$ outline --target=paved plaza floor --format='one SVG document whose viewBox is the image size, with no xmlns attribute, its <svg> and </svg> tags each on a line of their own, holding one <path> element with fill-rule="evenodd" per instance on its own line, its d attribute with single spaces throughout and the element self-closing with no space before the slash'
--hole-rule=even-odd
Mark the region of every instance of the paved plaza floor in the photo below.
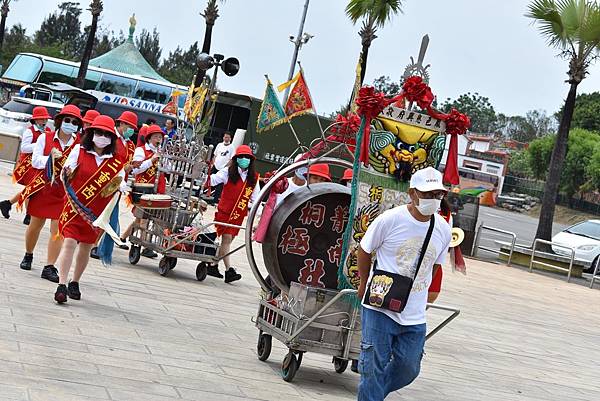
<svg viewBox="0 0 600 401">
<path fill-rule="evenodd" d="M 251 274 L 243 251 L 233 256 L 234 264 L 245 277 L 230 286 L 210 277 L 203 282 L 195 281 L 195 263 L 182 260 L 167 278 L 157 274 L 158 261 L 143 258 L 135 267 L 127 263 L 127 251 L 115 250 L 114 266 L 108 269 L 93 260 L 81 283 L 82 299 L 59 306 L 53 302 L 54 284 L 39 278 L 45 260 L 46 230 L 40 241 L 32 272 L 17 268 L 22 257 L 25 226 L 21 224 L 22 215 L 15 212 L 10 220 L 0 219 L 0 400 L 70 401 L 75 400 L 163 401 L 176 400 L 351 400 L 356 398 L 358 375 L 348 371 L 341 375 L 334 372 L 330 358 L 307 353 L 293 383 L 285 383 L 280 376 L 280 365 L 286 351 L 276 340 L 269 362 L 259 362 L 256 355 L 257 330 L 251 321 L 258 307 L 259 287 Z M 531 274 L 522 269 L 468 260 L 468 275 L 446 273 L 440 303 L 461 308 L 460 316 L 427 342 L 421 375 L 411 386 L 390 396 L 392 400 L 600 400 L 600 290 L 567 283 L 562 277 Z M 6 198 L 17 190 L 3 171 L 0 177 L 0 198 Z M 445 318 L 445 313 L 433 310 L 428 313 L 431 325 Z"/>
</svg>

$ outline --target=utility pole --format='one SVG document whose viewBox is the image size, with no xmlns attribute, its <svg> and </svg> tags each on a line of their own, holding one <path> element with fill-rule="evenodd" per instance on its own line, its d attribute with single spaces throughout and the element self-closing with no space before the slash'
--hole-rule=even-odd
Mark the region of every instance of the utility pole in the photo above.
<svg viewBox="0 0 600 401">
<path fill-rule="evenodd" d="M 294 50 L 292 60 L 288 77 L 287 81 L 289 81 L 293 78 L 297 61 L 299 51 L 303 45 L 307 43 L 313 36 L 307 33 L 304 33 L 304 26 L 307 14 L 309 4 L 310 0 L 306 0 L 304 6 L 303 12 L 299 29 L 297 37 L 291 36 L 289 37 L 290 41 L 294 44 Z M 289 95 L 290 88 L 289 87 L 285 90 L 284 97 L 284 105 Z"/>
</svg>

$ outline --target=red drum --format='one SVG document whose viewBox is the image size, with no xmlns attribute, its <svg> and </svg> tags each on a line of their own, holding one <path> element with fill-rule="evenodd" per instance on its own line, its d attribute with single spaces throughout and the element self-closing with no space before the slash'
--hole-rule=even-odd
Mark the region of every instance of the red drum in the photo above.
<svg viewBox="0 0 600 401">
<path fill-rule="evenodd" d="M 142 196 L 148 194 L 155 194 L 154 188 L 154 184 L 148 183 L 134 183 L 132 187 L 131 198 L 133 204 L 138 204 Z"/>
<path fill-rule="evenodd" d="M 146 209 L 166 209 L 170 208 L 172 201 L 171 197 L 169 195 L 155 194 L 149 194 L 145 195 L 142 195 L 139 202 L 135 206 Z"/>
</svg>

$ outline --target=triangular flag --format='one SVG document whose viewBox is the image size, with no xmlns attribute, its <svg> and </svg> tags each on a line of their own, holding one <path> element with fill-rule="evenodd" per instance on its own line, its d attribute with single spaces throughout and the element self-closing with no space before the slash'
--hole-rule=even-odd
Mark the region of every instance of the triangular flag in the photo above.
<svg viewBox="0 0 600 401">
<path fill-rule="evenodd" d="M 301 72 L 299 71 L 292 79 L 278 86 L 277 89 L 280 93 L 281 92 L 289 87 L 295 83 L 299 79 Z"/>
<path fill-rule="evenodd" d="M 257 132 L 260 133 L 286 122 L 287 118 L 282 106 L 275 92 L 271 82 L 267 77 L 267 85 L 264 97 L 258 117 L 257 126 Z"/>
<path fill-rule="evenodd" d="M 361 70 L 362 56 L 360 56 L 356 67 L 356 74 L 350 106 L 350 112 L 356 113 L 358 108 L 356 104 L 356 102 L 361 86 Z"/>
<path fill-rule="evenodd" d="M 285 113 L 290 118 L 309 113 L 313 111 L 313 105 L 309 90 L 305 81 L 302 70 L 301 70 L 294 86 L 290 93 L 285 105 Z"/>
</svg>

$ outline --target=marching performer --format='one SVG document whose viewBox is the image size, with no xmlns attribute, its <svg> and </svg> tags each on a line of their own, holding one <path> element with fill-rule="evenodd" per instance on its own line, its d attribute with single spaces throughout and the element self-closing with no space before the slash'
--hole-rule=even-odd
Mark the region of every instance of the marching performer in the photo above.
<svg viewBox="0 0 600 401">
<path fill-rule="evenodd" d="M 101 115 L 100 114 L 99 112 L 93 109 L 89 109 L 91 110 L 86 111 L 82 121 L 83 121 L 83 132 L 85 132 L 85 130 L 91 126 L 97 116 Z"/>
<path fill-rule="evenodd" d="M 20 265 L 21 269 L 30 270 L 32 266 L 33 254 L 41 231 L 47 219 L 51 220 L 50 229 L 51 237 L 48 243 L 47 262 L 41 273 L 41 277 L 58 283 L 58 275 L 57 270 L 54 266 L 63 241 L 58 237 L 58 222 L 64 203 L 64 189 L 60 180 L 60 171 L 71 151 L 77 142 L 77 133 L 81 130 L 82 122 L 80 111 L 75 105 L 66 105 L 55 117 L 56 134 L 41 134 L 36 142 L 32 156 L 32 166 L 36 171 L 30 182 L 22 192 L 18 202 L 19 206 L 23 206 L 27 200 L 27 212 L 32 218 L 25 235 L 25 255 Z"/>
<path fill-rule="evenodd" d="M 100 216 L 111 200 L 114 193 L 118 190 L 124 176 L 123 169 L 123 161 L 116 153 L 118 139 L 114 127 L 114 119 L 100 114 L 84 134 L 82 142 L 74 147 L 64 166 L 64 174 L 69 178 L 65 185 L 68 189 L 65 203 L 59 221 L 59 233 L 64 238 L 58 261 L 58 265 L 60 269 L 60 281 L 54 296 L 55 302 L 62 303 L 67 302 L 67 297 L 77 300 L 81 298 L 79 283 L 81 277 L 87 266 L 91 249 L 101 233 L 99 229 L 93 227 L 89 219 L 90 211 L 92 216 Z M 75 268 L 72 280 L 66 285 L 77 246 L 79 248 L 75 261 Z"/>
<path fill-rule="evenodd" d="M 135 183 L 146 184 L 150 183 L 154 185 L 158 171 L 158 163 L 160 156 L 158 152 L 161 143 L 163 139 L 164 134 L 161 128 L 157 125 L 152 125 L 147 128 L 144 146 L 136 147 L 133 157 L 132 164 L 139 167 L 133 167 L 132 172 L 135 176 Z M 160 174 L 158 181 L 157 194 L 163 194 L 166 192 L 166 179 L 164 174 Z M 145 248 L 140 255 L 155 259 L 158 255 L 153 251 Z M 133 228 L 133 222 L 122 235 L 120 239 L 124 242 L 131 235 Z M 139 218 L 136 222 L 140 223 Z"/>
<path fill-rule="evenodd" d="M 218 204 L 215 216 L 215 221 L 234 225 L 241 225 L 251 206 L 258 198 L 259 189 L 258 184 L 259 176 L 255 171 L 255 158 L 250 147 L 246 145 L 239 145 L 227 169 L 220 170 L 215 174 L 211 175 L 209 184 L 211 187 L 219 184 L 223 184 L 222 194 Z M 229 283 L 241 279 L 241 275 L 231 266 L 229 256 L 224 256 L 229 253 L 233 239 L 238 233 L 240 229 L 216 224 L 216 231 L 218 236 L 222 237 L 218 257 L 223 258 L 225 266 L 225 282 Z M 224 278 L 218 269 L 218 265 L 210 265 L 208 269 L 208 275 L 219 278 Z"/>
<path fill-rule="evenodd" d="M 27 186 L 36 172 L 31 165 L 33 149 L 38 138 L 44 133 L 51 135 L 52 131 L 46 124 L 51 117 L 46 108 L 42 106 L 38 106 L 33 108 L 32 116 L 30 120 L 31 126 L 25 129 L 22 134 L 22 139 L 20 149 L 20 155 L 13 172 L 13 179 L 16 183 Z M 9 218 L 12 205 L 16 203 L 20 196 L 20 192 L 10 199 L 0 202 L 0 211 L 5 218 Z M 30 221 L 30 215 L 27 214 L 23 222 L 24 224 L 28 225 Z"/>
</svg>

